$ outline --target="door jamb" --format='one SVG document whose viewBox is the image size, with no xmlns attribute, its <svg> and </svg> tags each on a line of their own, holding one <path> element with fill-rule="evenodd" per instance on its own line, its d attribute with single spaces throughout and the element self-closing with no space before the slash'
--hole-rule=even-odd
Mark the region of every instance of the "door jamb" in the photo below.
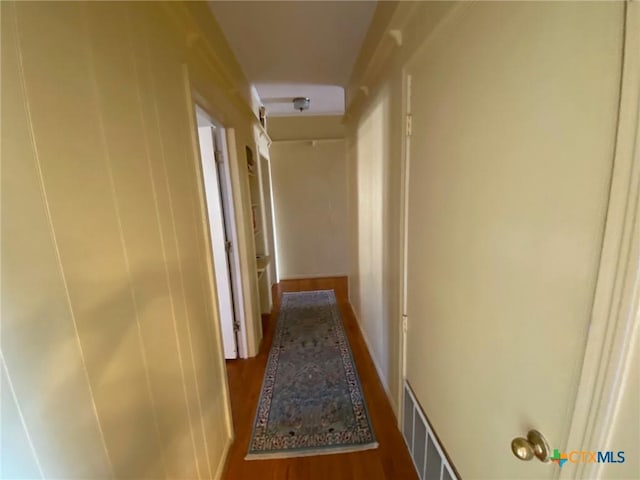
<svg viewBox="0 0 640 480">
<path fill-rule="evenodd" d="M 410 140 L 409 121 L 411 113 L 411 76 L 404 67 L 401 74 L 402 80 L 402 101 L 403 139 L 401 147 L 401 164 L 400 168 L 401 186 L 400 219 L 401 219 L 400 258 L 401 271 L 399 276 L 400 280 L 400 322 L 399 349 L 400 387 L 398 392 L 397 405 L 398 413 L 397 417 L 398 427 L 402 429 L 404 418 L 404 389 L 403 385 L 406 380 L 406 346 L 408 322 L 407 302 L 408 242 L 408 217 L 409 195 L 410 147 Z"/>
<path fill-rule="evenodd" d="M 640 58 L 637 54 L 640 49 L 640 3 L 625 1 L 625 20 L 620 98 L 611 187 L 601 257 L 591 318 L 581 375 L 566 447 L 577 450 L 604 449 L 607 445 L 626 381 L 634 347 L 638 348 L 638 335 L 640 331 Z M 559 472 L 559 478 L 600 478 L 602 465 L 597 463 L 568 464 Z"/>
<path fill-rule="evenodd" d="M 199 219 L 203 228 L 203 239 L 206 245 L 205 250 L 207 282 L 209 298 L 204 299 L 209 302 L 214 319 L 209 319 L 214 323 L 213 328 L 215 338 L 210 340 L 215 341 L 218 352 L 221 378 L 224 378 L 222 395 L 225 407 L 225 425 L 229 436 L 225 447 L 226 451 L 232 443 L 235 437 L 231 407 L 231 401 L 225 361 L 222 334 L 222 328 L 220 322 L 215 281 L 214 261 L 211 251 L 211 242 L 207 210 L 206 198 L 204 190 L 204 178 L 200 156 L 196 112 L 195 108 L 197 95 L 191 83 L 187 66 L 183 64 L 183 83 L 188 121 L 194 166 L 194 170 L 197 178 L 197 194 L 200 211 Z"/>
<path fill-rule="evenodd" d="M 251 324 L 247 320 L 246 297 L 246 290 L 244 285 L 238 226 L 236 215 L 237 204 L 232 164 L 234 152 L 232 150 L 235 146 L 235 132 L 233 128 L 225 128 L 221 123 L 214 120 L 215 116 L 211 114 L 208 103 L 191 81 L 188 69 L 184 64 L 183 69 L 186 107 L 189 113 L 191 133 L 195 157 L 197 161 L 196 170 L 199 174 L 199 188 L 204 188 L 201 171 L 199 146 L 197 136 L 197 108 L 216 129 L 216 140 L 219 144 L 223 153 L 228 191 L 231 197 L 228 202 L 232 214 L 228 220 L 232 227 L 233 259 L 235 274 L 231 272 L 234 294 L 234 304 L 236 320 L 239 324 L 239 329 L 237 333 L 237 352 L 239 358 L 249 358 L 249 340 Z M 215 279 L 213 267 L 213 258 L 209 258 L 208 275 Z M 203 190 L 199 195 L 199 199 L 204 212 L 206 212 L 206 203 Z M 215 281 L 211 285 L 211 294 L 216 296 Z M 206 238 L 210 249 L 210 236 L 207 232 Z M 207 221 L 206 214 L 203 221 Z M 207 257 L 211 257 L 209 250 Z M 220 331 L 220 342 L 222 340 Z"/>
<path fill-rule="evenodd" d="M 402 87 L 402 105 L 403 139 L 401 147 L 401 165 L 400 169 L 401 183 L 401 197 L 400 228 L 401 232 L 400 247 L 400 277 L 401 281 L 400 296 L 400 330 L 401 328 L 399 351 L 400 378 L 398 394 L 398 413 L 397 417 L 398 427 L 402 430 L 404 418 L 404 384 L 406 380 L 406 340 L 409 321 L 407 309 L 408 236 L 409 187 L 410 173 L 410 143 L 411 133 L 410 129 L 411 105 L 411 70 L 420 54 L 440 36 L 441 32 L 464 15 L 475 2 L 460 2 L 451 8 L 435 27 L 432 31 L 408 57 L 401 69 Z"/>
<path fill-rule="evenodd" d="M 238 358 L 247 358 L 247 342 L 246 319 L 244 307 L 244 294 L 241 275 L 241 267 L 239 255 L 237 226 L 235 219 L 235 208 L 230 166 L 229 161 L 230 157 L 227 139 L 228 132 L 197 100 L 193 101 L 195 115 L 209 122 L 211 126 L 215 127 L 215 146 L 221 153 L 224 176 L 218 180 L 225 183 L 224 190 L 227 194 L 222 206 L 224 218 L 225 228 L 228 226 L 230 230 L 229 235 L 232 244 L 230 274 L 233 292 L 232 298 L 234 309 L 234 321 L 238 323 L 238 328 L 236 337 Z"/>
</svg>

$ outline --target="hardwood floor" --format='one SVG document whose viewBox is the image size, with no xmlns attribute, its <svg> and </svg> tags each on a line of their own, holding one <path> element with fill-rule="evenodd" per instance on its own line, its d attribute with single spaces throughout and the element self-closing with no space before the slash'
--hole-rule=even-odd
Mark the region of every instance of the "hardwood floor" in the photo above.
<svg viewBox="0 0 640 480">
<path fill-rule="evenodd" d="M 299 480 L 395 479 L 410 480 L 417 479 L 409 454 L 396 424 L 396 419 L 376 372 L 348 301 L 347 277 L 333 277 L 331 278 L 284 281 L 274 287 L 274 306 L 272 316 L 265 331 L 259 354 L 253 359 L 227 361 L 227 365 L 235 434 L 235 440 L 229 452 L 223 478 L 229 480 Z M 353 453 L 282 459 L 244 461 L 249 441 L 267 359 L 275 327 L 281 293 L 288 291 L 304 291 L 334 288 L 345 325 L 374 429 L 379 445 L 378 449 Z"/>
</svg>

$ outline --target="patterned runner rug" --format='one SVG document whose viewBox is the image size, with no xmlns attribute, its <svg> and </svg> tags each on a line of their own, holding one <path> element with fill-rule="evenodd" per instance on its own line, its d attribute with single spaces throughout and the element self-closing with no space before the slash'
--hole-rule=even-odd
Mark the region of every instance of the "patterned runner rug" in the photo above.
<svg viewBox="0 0 640 480">
<path fill-rule="evenodd" d="M 372 449 L 378 446 L 374 435 L 351 351 L 333 289 L 308 292 L 284 293 L 266 369 L 252 434 L 246 459 L 268 459 L 340 453 Z"/>
</svg>

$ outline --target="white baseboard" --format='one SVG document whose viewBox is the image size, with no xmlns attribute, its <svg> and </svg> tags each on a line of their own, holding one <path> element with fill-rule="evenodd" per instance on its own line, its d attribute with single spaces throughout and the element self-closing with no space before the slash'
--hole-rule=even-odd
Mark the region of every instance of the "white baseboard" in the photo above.
<svg viewBox="0 0 640 480">
<path fill-rule="evenodd" d="M 302 274 L 288 275 L 284 275 L 280 277 L 280 281 L 290 280 L 311 279 L 317 278 L 340 277 L 347 277 L 349 273 L 326 273 L 322 274 Z"/>
<path fill-rule="evenodd" d="M 234 436 L 232 433 L 228 438 L 223 450 L 220 461 L 217 467 L 214 477 L 215 480 L 219 480 L 221 479 L 225 469 L 227 460 L 228 460 L 228 455 L 232 444 L 234 440 Z"/>
<path fill-rule="evenodd" d="M 380 367 L 377 360 L 373 354 L 372 348 L 368 338 L 365 332 L 362 327 L 362 324 L 355 311 L 353 307 L 350 302 L 350 307 L 359 329 L 375 368 L 379 379 L 382 385 L 388 400 L 397 419 L 398 415 L 398 407 L 395 400 L 393 395 L 390 394 L 389 388 L 385 381 Z"/>
</svg>

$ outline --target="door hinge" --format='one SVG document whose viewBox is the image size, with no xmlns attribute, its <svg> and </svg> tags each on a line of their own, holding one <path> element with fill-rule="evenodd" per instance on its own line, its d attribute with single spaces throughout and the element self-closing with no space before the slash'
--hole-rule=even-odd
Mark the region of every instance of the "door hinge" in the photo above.
<svg viewBox="0 0 640 480">
<path fill-rule="evenodd" d="M 233 324 L 233 328 L 234 332 L 239 332 L 240 330 L 240 324 L 239 322 L 234 320 Z"/>
<path fill-rule="evenodd" d="M 225 244 L 225 249 L 227 253 L 230 253 L 232 250 L 232 242 L 230 241 L 226 241 Z"/>
<path fill-rule="evenodd" d="M 216 163 L 223 163 L 223 158 L 222 151 L 218 150 L 215 150 L 214 152 L 214 156 Z"/>
<path fill-rule="evenodd" d="M 408 329 L 408 316 L 406 315 L 402 315 L 402 329 L 404 333 L 406 333 Z"/>
<path fill-rule="evenodd" d="M 406 136 L 411 136 L 412 134 L 412 116 L 411 114 L 407 114 L 406 117 Z"/>
</svg>

